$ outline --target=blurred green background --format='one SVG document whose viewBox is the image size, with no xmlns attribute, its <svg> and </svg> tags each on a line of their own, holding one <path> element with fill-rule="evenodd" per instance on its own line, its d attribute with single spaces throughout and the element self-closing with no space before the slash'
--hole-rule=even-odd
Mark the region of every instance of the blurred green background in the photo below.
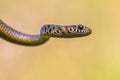
<svg viewBox="0 0 120 80">
<path fill-rule="evenodd" d="M 8 24 L 14 28 L 20 31 L 33 34 L 35 33 L 39 33 L 40 27 L 45 24 L 49 23 L 56 24 L 63 24 L 61 25 L 70 24 L 78 24 L 80 23 L 85 25 L 91 28 L 93 32 L 90 36 L 80 38 L 70 39 L 61 39 L 51 38 L 48 42 L 43 45 L 35 47 L 29 47 L 17 45 L 8 42 L 2 39 L 0 39 L 0 80 L 120 80 L 120 24 L 120 1 L 116 0 L 0 0 L 0 19 L 1 19 Z"/>
</svg>

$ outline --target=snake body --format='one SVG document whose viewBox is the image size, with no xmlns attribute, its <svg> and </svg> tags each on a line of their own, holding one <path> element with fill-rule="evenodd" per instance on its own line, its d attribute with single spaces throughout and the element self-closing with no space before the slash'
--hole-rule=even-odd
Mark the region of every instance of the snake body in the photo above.
<svg viewBox="0 0 120 80">
<path fill-rule="evenodd" d="M 90 34 L 91 34 L 92 30 L 89 28 L 81 24 L 75 25 L 64 25 L 66 26 L 61 25 L 47 24 L 42 26 L 39 34 L 28 34 L 20 32 L 14 29 L 6 24 L 1 20 L 0 21 L 0 37 L 10 42 L 22 45 L 30 46 L 34 46 L 43 44 L 44 43 L 50 39 L 50 37 L 63 38 L 70 38 L 81 37 L 86 36 Z"/>
</svg>

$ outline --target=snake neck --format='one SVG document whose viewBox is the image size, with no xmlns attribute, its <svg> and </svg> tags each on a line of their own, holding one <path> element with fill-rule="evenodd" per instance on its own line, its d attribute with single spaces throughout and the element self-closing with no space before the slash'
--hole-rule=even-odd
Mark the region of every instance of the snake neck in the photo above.
<svg viewBox="0 0 120 80">
<path fill-rule="evenodd" d="M 40 33 L 41 34 L 35 34 L 33 35 L 20 32 L 14 29 L 7 25 L 1 20 L 0 21 L 0 37 L 10 42 L 22 45 L 31 46 L 39 45 L 44 43 L 49 40 L 50 37 L 44 36 L 44 35 Z"/>
</svg>

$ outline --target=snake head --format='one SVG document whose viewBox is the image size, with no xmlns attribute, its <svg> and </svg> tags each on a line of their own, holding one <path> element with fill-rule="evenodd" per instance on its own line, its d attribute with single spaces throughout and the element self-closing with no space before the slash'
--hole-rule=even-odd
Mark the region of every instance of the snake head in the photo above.
<svg viewBox="0 0 120 80">
<path fill-rule="evenodd" d="M 63 26 L 59 25 L 47 24 L 45 26 L 44 24 L 42 28 L 41 29 L 41 34 L 51 37 L 66 38 L 70 38 L 81 37 L 86 36 L 90 34 L 91 34 L 92 30 L 89 28 L 81 24 L 75 25 L 69 25 Z"/>
</svg>

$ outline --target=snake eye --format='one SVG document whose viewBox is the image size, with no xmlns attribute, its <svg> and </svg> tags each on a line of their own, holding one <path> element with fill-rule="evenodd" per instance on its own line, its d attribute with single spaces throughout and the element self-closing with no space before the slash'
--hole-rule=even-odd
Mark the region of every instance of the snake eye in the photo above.
<svg viewBox="0 0 120 80">
<path fill-rule="evenodd" d="M 85 27 L 82 25 L 78 25 L 78 29 L 82 29 L 81 30 Z"/>
</svg>

